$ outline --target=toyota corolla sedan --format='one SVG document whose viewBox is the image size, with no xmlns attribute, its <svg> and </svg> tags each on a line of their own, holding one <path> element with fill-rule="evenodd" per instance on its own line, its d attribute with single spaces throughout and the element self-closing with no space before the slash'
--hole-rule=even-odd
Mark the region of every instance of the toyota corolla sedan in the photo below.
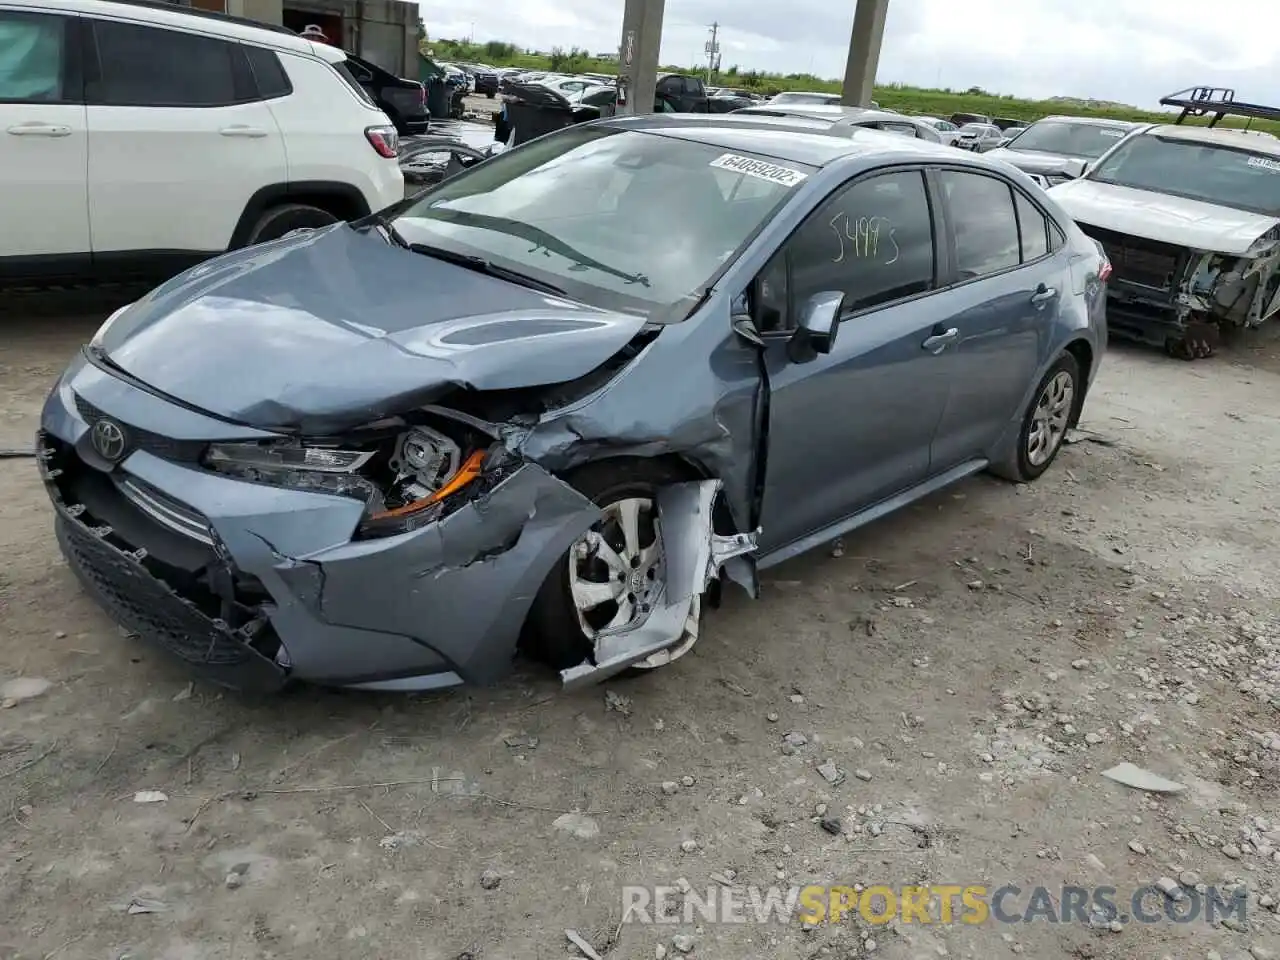
<svg viewBox="0 0 1280 960">
<path fill-rule="evenodd" d="M 56 383 L 44 406 L 37 448 L 62 552 L 87 591 L 123 627 L 233 689 L 274 689 L 291 680 L 360 688 L 418 690 L 498 680 L 521 649 L 550 663 L 570 686 L 673 663 L 695 646 L 702 614 L 727 579 L 757 595 L 757 573 L 981 470 L 1028 482 L 1048 469 L 1078 416 L 1105 349 L 1106 258 L 1053 201 L 1016 170 L 936 144 L 866 129 L 833 135 L 740 117 L 632 117 L 571 127 L 495 156 L 366 221 L 302 231 L 198 265 L 111 316 Z"/>
</svg>

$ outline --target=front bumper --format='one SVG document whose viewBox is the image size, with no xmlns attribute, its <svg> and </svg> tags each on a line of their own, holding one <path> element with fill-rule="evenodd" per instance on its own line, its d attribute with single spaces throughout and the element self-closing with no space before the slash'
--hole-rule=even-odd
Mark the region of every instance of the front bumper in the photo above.
<svg viewBox="0 0 1280 960">
<path fill-rule="evenodd" d="M 55 507 L 58 542 L 71 567 L 100 606 L 125 629 L 177 656 L 214 682 L 237 689 L 272 690 L 293 679 L 329 685 L 393 689 L 433 689 L 463 682 L 491 683 L 508 672 L 533 595 L 565 551 L 598 518 L 597 508 L 575 491 L 533 464 L 519 464 L 486 493 L 418 531 L 384 539 L 352 541 L 363 505 L 351 499 L 240 482 L 199 467 L 199 452 L 208 441 L 261 438 L 263 434 L 172 405 L 78 359 L 45 401 L 39 439 L 40 469 Z M 113 468 L 96 456 L 89 441 L 90 423 L 105 415 L 125 425 L 133 450 Z"/>
</svg>

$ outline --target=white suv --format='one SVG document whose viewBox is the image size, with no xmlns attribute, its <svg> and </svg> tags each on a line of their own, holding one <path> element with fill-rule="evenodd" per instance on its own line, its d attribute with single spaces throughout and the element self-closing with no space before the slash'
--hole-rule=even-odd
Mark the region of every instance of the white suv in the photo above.
<svg viewBox="0 0 1280 960">
<path fill-rule="evenodd" d="M 362 217 L 404 198 L 395 128 L 347 71 L 343 50 L 243 20 L 134 0 L 0 0 L 0 282 L 166 275 L 229 249 L 276 238 L 292 230 Z"/>
</svg>

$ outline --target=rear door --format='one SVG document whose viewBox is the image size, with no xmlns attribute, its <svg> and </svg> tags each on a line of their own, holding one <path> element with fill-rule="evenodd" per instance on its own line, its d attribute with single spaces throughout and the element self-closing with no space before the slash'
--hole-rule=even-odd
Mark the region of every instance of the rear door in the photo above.
<svg viewBox="0 0 1280 960">
<path fill-rule="evenodd" d="M 259 98 L 252 69 L 240 44 L 198 34 L 119 21 L 87 19 L 93 59 L 86 76 L 89 137 L 89 210 L 95 257 L 116 252 L 156 251 L 213 253 L 225 250 L 252 195 L 264 186 L 288 182 L 284 141 L 269 108 Z"/>
<path fill-rule="evenodd" d="M 89 254 L 90 238 L 86 189 L 88 145 L 75 17 L 0 9 L 0 224 L 0 259 Z M 15 265 L 19 273 L 40 265 L 29 263 Z"/>
<path fill-rule="evenodd" d="M 988 456 L 1011 420 L 1021 414 L 1020 405 L 1046 355 L 1063 296 L 1072 289 L 1060 233 L 1029 195 L 997 175 L 972 170 L 944 169 L 936 173 L 951 245 L 950 289 L 945 295 L 954 308 L 950 326 L 957 331 L 950 396 L 933 445 L 933 473 L 940 472 L 972 459 Z"/>
</svg>

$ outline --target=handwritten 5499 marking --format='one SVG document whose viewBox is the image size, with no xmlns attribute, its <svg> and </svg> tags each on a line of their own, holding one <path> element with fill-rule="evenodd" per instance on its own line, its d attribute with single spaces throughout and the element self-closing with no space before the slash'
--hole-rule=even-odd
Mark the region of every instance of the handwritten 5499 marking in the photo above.
<svg viewBox="0 0 1280 960">
<path fill-rule="evenodd" d="M 888 243 L 892 245 L 892 255 L 889 259 L 882 261 L 882 265 L 891 265 L 899 258 L 900 251 L 894 235 L 895 229 L 887 219 L 879 216 L 854 218 L 842 211 L 829 221 L 829 225 L 839 242 L 839 253 L 831 262 L 840 264 L 849 253 L 854 259 L 880 259 L 879 243 L 883 232 Z M 847 245 L 846 241 L 851 242 L 851 248 Z"/>
</svg>

